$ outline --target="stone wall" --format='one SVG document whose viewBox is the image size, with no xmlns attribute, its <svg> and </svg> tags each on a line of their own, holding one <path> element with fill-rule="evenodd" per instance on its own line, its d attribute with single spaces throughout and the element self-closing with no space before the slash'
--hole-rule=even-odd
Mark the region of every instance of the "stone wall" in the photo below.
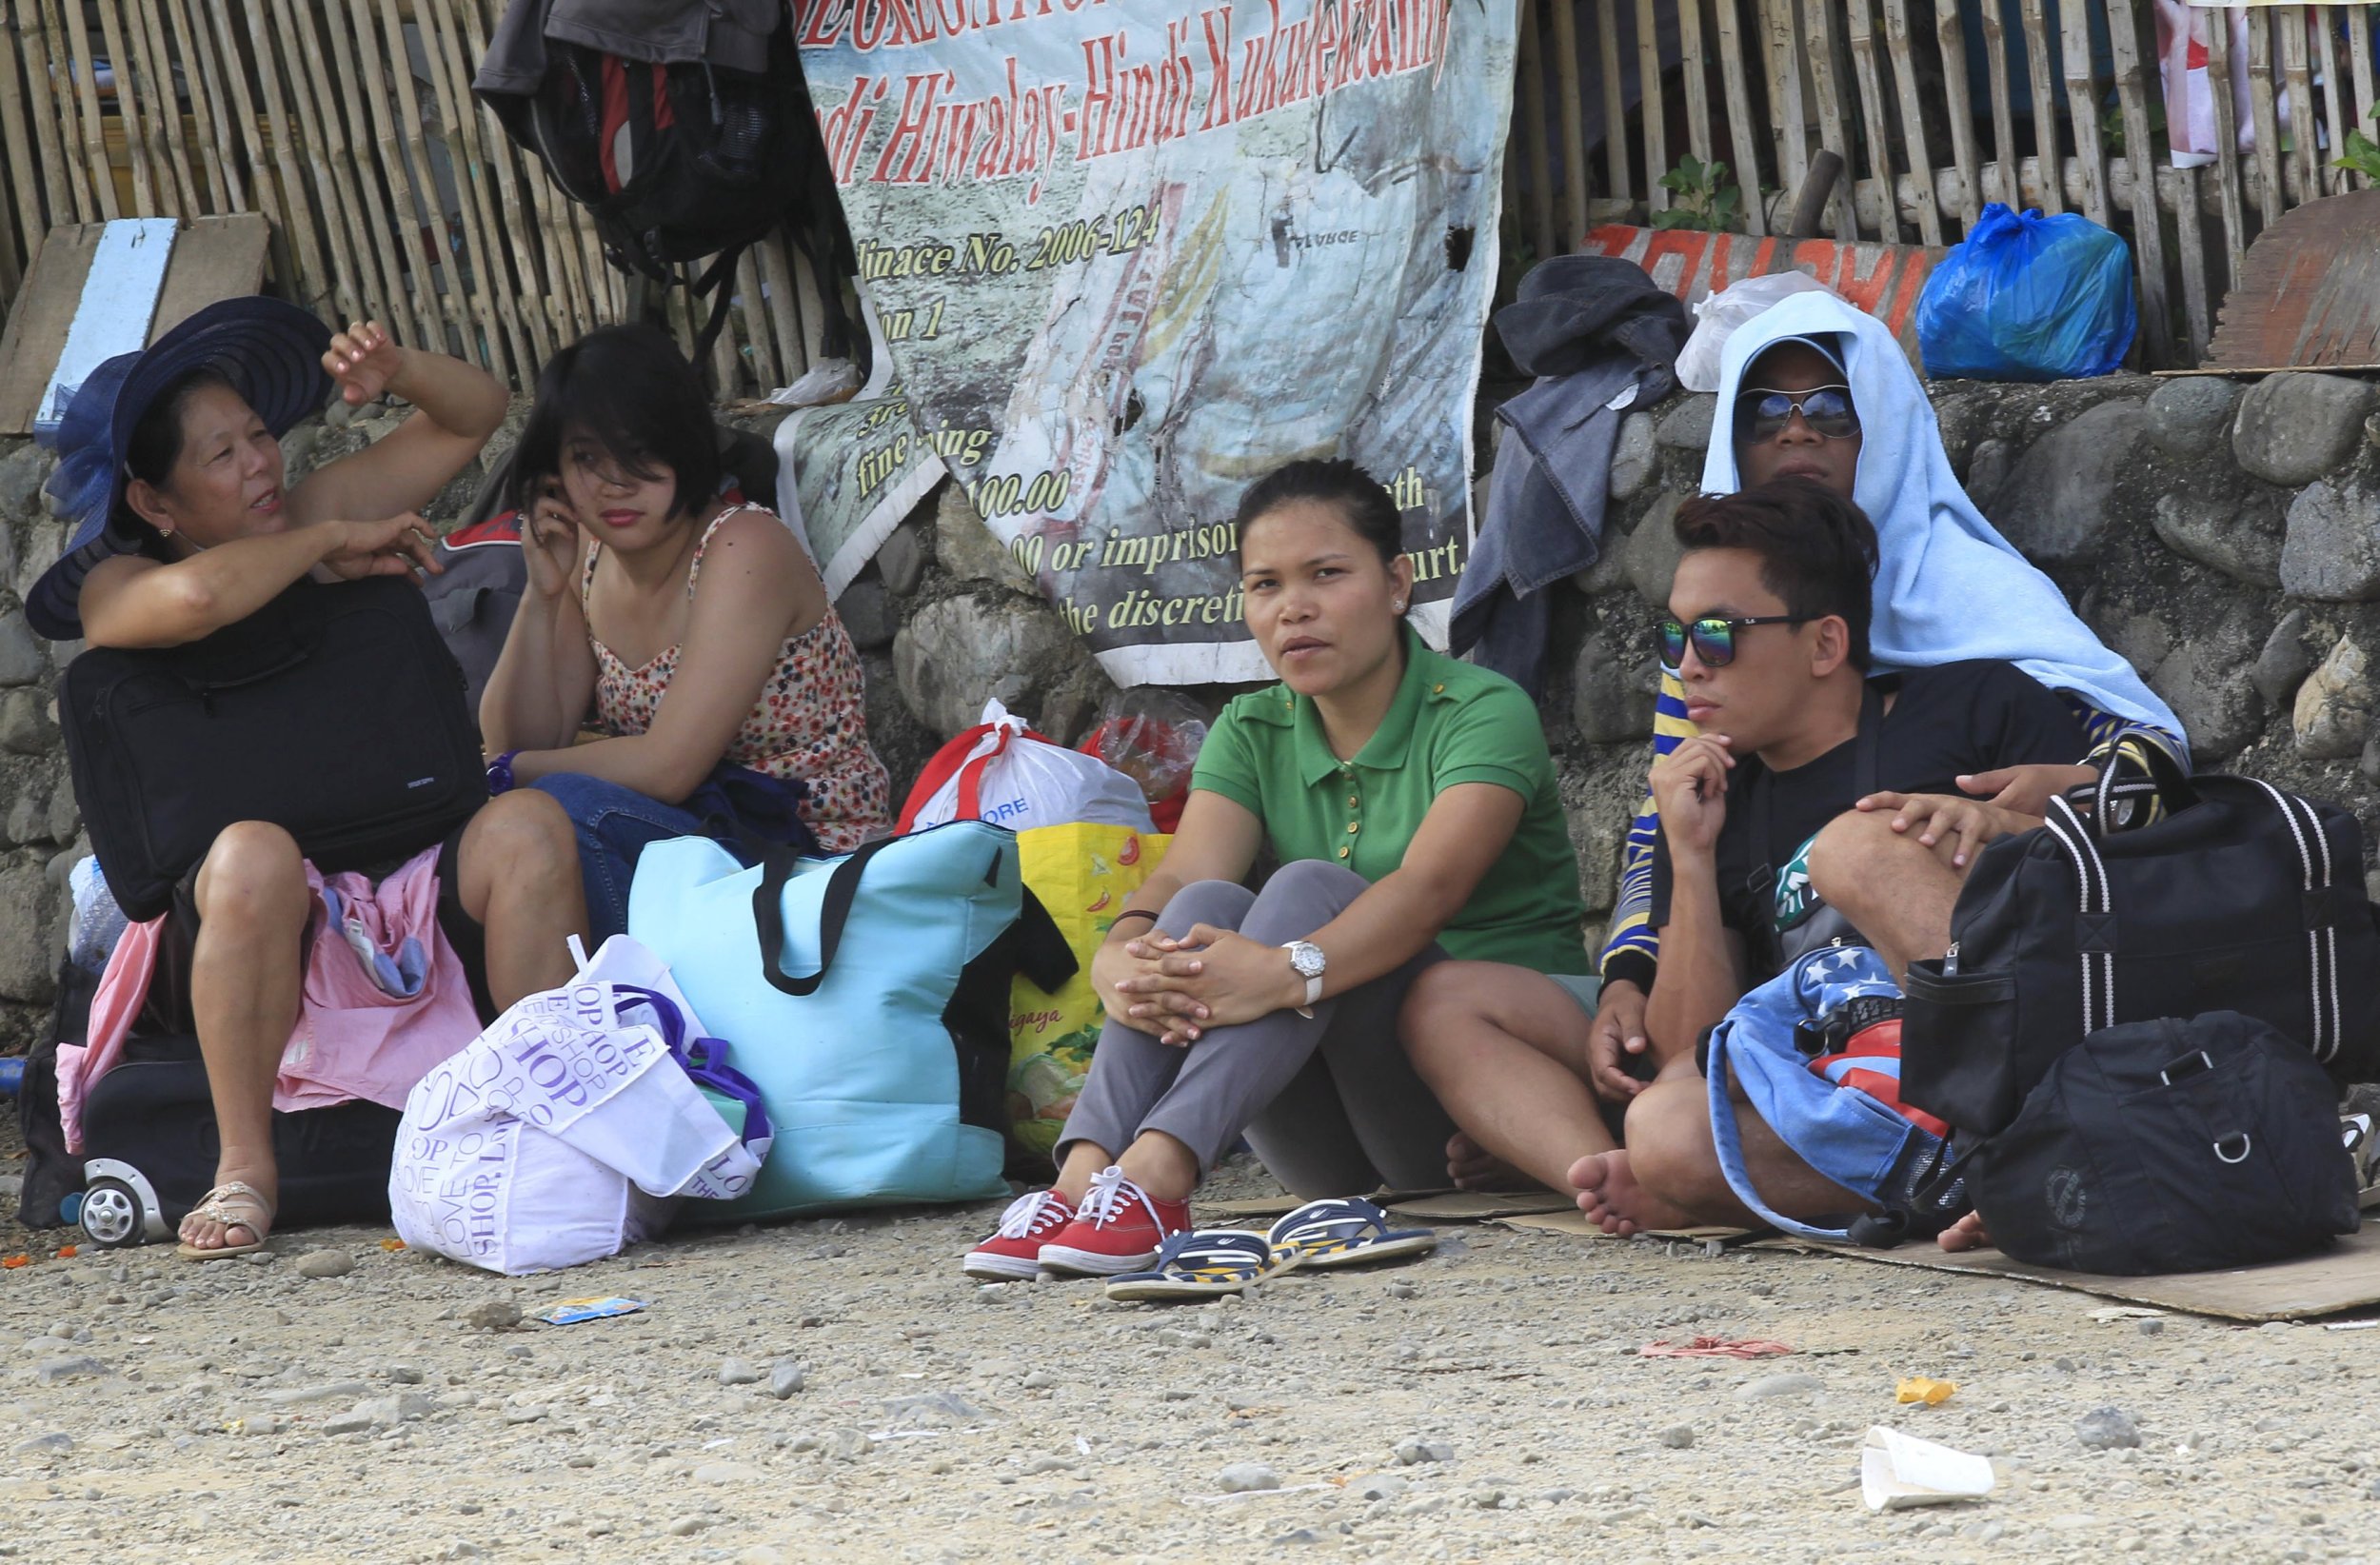
<svg viewBox="0 0 2380 1565">
<path fill-rule="evenodd" d="M 58 554 L 61 530 L 43 515 L 38 487 L 51 466 L 48 456 L 26 443 L 0 441 L 0 1051 L 10 1050 L 39 1021 L 56 969 L 67 870 L 85 848 L 76 845 L 79 825 L 55 720 L 54 689 L 57 670 L 72 649 L 51 646 L 35 636 L 22 616 L 21 595 Z"/>
<path fill-rule="evenodd" d="M 2202 764 L 2248 771 L 2355 806 L 2370 833 L 2380 822 L 2380 732 L 2375 734 L 2375 660 L 2380 660 L 2380 391 L 2361 381 L 2298 373 L 2242 386 L 2220 379 L 2120 377 L 2039 387 L 1945 383 L 1934 395 L 1953 466 L 1986 512 L 2065 588 L 2086 620 L 2137 666 L 2189 724 Z M 866 663 L 870 728 L 901 786 L 943 738 L 972 721 L 991 694 L 1068 743 L 1087 730 L 1113 686 L 995 543 L 955 486 L 945 485 L 905 521 L 839 604 Z M 1614 471 L 1605 554 L 1555 600 L 1553 673 L 1540 709 L 1558 760 L 1590 909 L 1606 918 L 1626 823 L 1640 795 L 1655 697 L 1648 637 L 1677 559 L 1668 519 L 1697 485 L 1714 399 L 1684 395 L 1627 417 Z M 62 936 L 66 872 L 88 846 L 81 838 L 55 723 L 55 671 L 70 648 L 49 648 L 24 624 L 19 596 L 62 545 L 64 528 L 43 513 L 38 491 L 50 459 L 28 443 L 0 441 L 0 1050 L 27 1037 L 42 1017 Z M 340 432 L 302 426 L 286 442 L 293 475 L 392 429 L 387 415 Z M 477 469 L 460 477 L 432 509 L 433 521 L 456 515 L 478 484 Z M 1212 710 L 1229 691 L 1194 692 Z"/>
</svg>

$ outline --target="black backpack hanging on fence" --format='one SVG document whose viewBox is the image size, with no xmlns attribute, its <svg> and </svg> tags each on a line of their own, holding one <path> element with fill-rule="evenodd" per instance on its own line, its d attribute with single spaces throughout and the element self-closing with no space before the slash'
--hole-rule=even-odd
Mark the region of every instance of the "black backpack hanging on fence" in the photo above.
<svg viewBox="0 0 2380 1565">
<path fill-rule="evenodd" d="M 2363 836 L 2352 815 L 2246 777 L 2189 776 L 2152 751 L 2153 782 L 2124 784 L 2104 778 L 2082 813 L 2066 798 L 2053 799 L 2044 827 L 1993 842 L 1978 859 L 1955 904 L 1949 957 L 1913 963 L 1907 975 L 1901 1096 L 1972 1137 L 1997 1136 L 2053 1065 L 2089 1036 L 2118 1024 L 2235 1010 L 2302 1046 L 2339 1083 L 2372 1080 L 2380 1063 L 2380 941 L 2363 882 Z M 2128 829 L 2109 829 L 2127 795 L 2152 790 L 2166 805 L 2161 819 Z"/>
<path fill-rule="evenodd" d="M 684 282 L 692 295 L 712 300 L 694 357 L 703 363 L 724 324 L 740 253 L 783 224 L 821 277 L 832 318 L 831 279 L 856 269 L 819 127 L 803 78 L 784 0 L 510 0 L 473 84 L 515 141 L 539 157 L 565 194 L 589 209 L 611 265 L 636 278 Z M 848 354 L 850 333 L 841 319 L 828 319 L 823 347 L 829 357 Z M 697 277 L 688 264 L 715 255 L 716 260 Z"/>
<path fill-rule="evenodd" d="M 437 843 L 487 800 L 477 733 L 464 703 L 464 674 L 442 642 L 420 588 L 408 580 L 382 577 L 327 585 L 302 579 L 248 618 L 187 645 L 154 649 L 88 648 L 67 665 L 58 701 L 76 800 L 110 891 L 126 915 L 138 921 L 167 911 L 176 883 L 199 863 L 224 827 L 241 821 L 267 821 L 289 831 L 306 856 L 326 873 L 383 866 Z"/>
</svg>

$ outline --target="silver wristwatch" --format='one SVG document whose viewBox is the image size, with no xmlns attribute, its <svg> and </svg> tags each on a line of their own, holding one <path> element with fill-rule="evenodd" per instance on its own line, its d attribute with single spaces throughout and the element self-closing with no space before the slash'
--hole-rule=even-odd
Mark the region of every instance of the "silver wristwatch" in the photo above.
<svg viewBox="0 0 2380 1565">
<path fill-rule="evenodd" d="M 1325 953 L 1315 944 L 1304 941 L 1295 941 L 1284 945 L 1294 971 L 1306 981 L 1305 1003 L 1298 1008 L 1300 1015 L 1311 1017 L 1311 1008 L 1321 997 L 1323 975 L 1327 966 Z"/>
</svg>

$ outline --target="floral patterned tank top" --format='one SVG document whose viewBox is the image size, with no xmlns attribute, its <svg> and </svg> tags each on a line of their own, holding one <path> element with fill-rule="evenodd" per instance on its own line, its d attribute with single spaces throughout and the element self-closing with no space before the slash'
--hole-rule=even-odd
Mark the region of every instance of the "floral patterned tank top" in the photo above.
<svg viewBox="0 0 2380 1565">
<path fill-rule="evenodd" d="M 756 703 L 724 753 L 726 762 L 774 778 L 803 781 L 808 788 L 800 812 L 828 852 L 844 853 L 892 827 L 890 779 L 867 739 L 861 659 L 831 603 L 821 622 L 785 640 Z M 607 735 L 621 737 L 648 732 L 679 663 L 682 647 L 673 644 L 641 666 L 631 668 L 589 632 L 598 668 L 595 701 L 597 725 Z M 691 601 L 709 542 L 723 522 L 744 510 L 774 517 L 765 507 L 747 505 L 727 509 L 708 525 L 689 565 L 685 591 Z M 582 578 L 583 607 L 602 547 L 591 543 Z"/>
</svg>

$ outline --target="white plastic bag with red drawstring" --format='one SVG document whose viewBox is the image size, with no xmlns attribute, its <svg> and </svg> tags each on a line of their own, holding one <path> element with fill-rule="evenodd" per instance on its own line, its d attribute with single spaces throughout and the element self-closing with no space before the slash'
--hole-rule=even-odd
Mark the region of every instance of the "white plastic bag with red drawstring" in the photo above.
<svg viewBox="0 0 2380 1565">
<path fill-rule="evenodd" d="M 1148 802 L 1139 782 L 1101 760 L 1051 742 L 993 700 L 985 704 L 981 723 L 953 738 L 927 763 L 906 802 L 897 826 L 902 833 L 960 820 L 977 820 L 1016 830 L 1078 822 L 1113 824 L 1153 831 Z"/>
</svg>

